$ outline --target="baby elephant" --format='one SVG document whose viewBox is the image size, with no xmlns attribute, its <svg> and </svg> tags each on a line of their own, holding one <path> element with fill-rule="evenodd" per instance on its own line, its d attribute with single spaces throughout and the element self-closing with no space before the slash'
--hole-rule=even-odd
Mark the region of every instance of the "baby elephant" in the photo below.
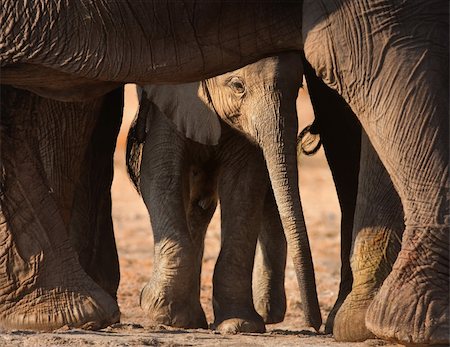
<svg viewBox="0 0 450 347">
<path fill-rule="evenodd" d="M 284 227 L 295 232 L 286 234 L 294 253 L 294 265 L 308 266 L 309 246 L 306 238 L 294 233 L 304 230 L 301 208 L 288 199 L 290 181 L 297 185 L 297 171 L 289 172 L 296 164 L 297 116 L 295 110 L 295 102 L 301 82 L 301 59 L 299 53 L 286 53 L 277 57 L 269 57 L 235 71 L 200 82 L 169 86 L 145 86 L 140 92 L 140 111 L 130 131 L 127 149 L 128 169 L 149 210 L 155 239 L 155 262 L 152 277 L 141 293 L 141 305 L 155 322 L 186 328 L 206 327 L 207 323 L 199 300 L 201 267 L 205 233 L 219 198 L 221 209 L 221 251 L 214 271 L 213 286 L 214 325 L 222 332 L 261 332 L 265 330 L 264 324 L 283 320 L 286 306 L 284 288 L 284 271 L 286 259 L 286 240 L 271 185 L 275 179 L 274 193 L 284 209 Z M 252 289 L 252 274 L 256 245 L 259 236 L 262 257 Z M 315 287 L 313 275 L 302 288 Z M 311 302 L 307 300 L 306 306 L 314 306 L 318 313 L 317 297 Z M 295 220 L 289 217 L 291 208 L 298 215 Z M 296 275 L 312 274 L 303 268 Z M 219 123 L 217 115 L 225 121 Z"/>
<path fill-rule="evenodd" d="M 141 92 L 139 113 L 129 132 L 127 151 L 128 170 L 136 187 L 142 195 L 150 214 L 155 243 L 155 262 L 151 279 L 141 293 L 141 305 L 154 322 L 185 328 L 207 327 L 206 317 L 200 304 L 200 278 L 205 234 L 219 199 L 221 210 L 221 251 L 215 268 L 213 281 L 214 325 L 222 332 L 261 332 L 265 330 L 264 323 L 276 323 L 283 320 L 286 307 L 286 300 L 284 288 L 284 272 L 286 260 L 286 243 L 262 153 L 258 147 L 238 131 L 221 122 L 221 136 L 218 144 L 214 146 L 200 144 L 189 139 L 176 130 L 170 118 L 199 116 L 192 107 L 197 101 L 188 99 L 197 98 L 198 83 L 173 86 L 146 86 Z M 252 273 L 256 243 L 258 236 L 261 251 L 257 261 L 253 298 L 252 293 Z M 161 110 L 167 112 L 164 103 L 177 103 L 181 103 L 170 110 L 169 119 Z M 216 117 L 216 113 L 205 106 L 205 111 Z M 181 107 L 190 102 L 191 107 Z"/>
</svg>

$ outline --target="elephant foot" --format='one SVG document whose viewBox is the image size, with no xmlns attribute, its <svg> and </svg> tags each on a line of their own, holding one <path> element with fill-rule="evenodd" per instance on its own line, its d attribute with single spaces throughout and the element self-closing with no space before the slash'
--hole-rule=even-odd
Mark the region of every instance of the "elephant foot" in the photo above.
<svg viewBox="0 0 450 347">
<path fill-rule="evenodd" d="M 342 303 L 343 302 L 336 302 L 333 307 L 329 314 L 325 323 L 325 327 L 324 330 L 326 334 L 333 334 L 335 322 L 336 317 L 337 313 L 341 307 Z"/>
<path fill-rule="evenodd" d="M 116 301 L 105 292 L 87 276 L 74 259 L 66 259 L 62 256 L 55 262 L 46 261 L 45 254 L 39 253 L 36 258 L 24 264 L 17 257 L 17 262 L 11 264 L 12 268 L 0 269 L 0 281 L 2 285 L 0 289 L 0 329 L 9 329 L 48 331 L 54 330 L 65 326 L 93 330 L 100 329 L 119 321 L 120 312 Z M 0 258 L 0 264 L 6 264 L 5 259 Z"/>
<path fill-rule="evenodd" d="M 118 322 L 120 317 L 119 309 L 116 302 L 100 289 L 94 288 L 89 289 L 85 288 L 79 288 L 80 283 L 77 287 L 71 288 L 36 288 L 33 292 L 29 293 L 13 303 L 9 302 L 2 310 L 0 314 L 0 328 L 7 329 L 49 331 L 57 329 L 64 326 L 92 330 L 97 330 Z"/>
<path fill-rule="evenodd" d="M 245 319 L 239 318 L 232 318 L 223 321 L 219 324 L 215 325 L 215 329 L 219 331 L 220 333 L 225 334 L 250 333 L 263 333 L 266 331 L 264 323 L 262 319 L 256 320 Z"/>
<path fill-rule="evenodd" d="M 334 330 L 336 316 L 338 312 L 342 309 L 344 302 L 351 291 L 351 281 L 347 281 L 343 284 L 342 279 L 341 281 L 341 286 L 340 288 L 338 297 L 334 305 L 327 318 L 325 325 L 325 333 L 328 334 L 333 334 Z"/>
<path fill-rule="evenodd" d="M 148 284 L 142 289 L 140 300 L 141 307 L 146 313 L 150 321 L 156 325 L 161 324 L 174 327 L 188 329 L 195 329 L 200 328 L 207 329 L 208 327 L 205 314 L 200 303 L 199 298 L 183 300 L 183 297 L 174 295 L 173 299 L 162 297 L 160 297 L 161 293 L 155 289 L 154 285 Z"/>
<path fill-rule="evenodd" d="M 256 311 L 263 319 L 265 324 L 274 324 L 282 322 L 284 320 L 286 309 L 286 295 L 284 283 L 284 267 L 276 268 L 272 270 L 273 264 L 265 261 L 261 251 L 255 255 L 255 268 L 252 285 L 253 300 Z"/>
<path fill-rule="evenodd" d="M 286 309 L 286 296 L 283 290 L 282 295 L 278 296 L 274 299 L 270 300 L 264 299 L 255 299 L 255 308 L 259 315 L 262 317 L 265 324 L 274 324 L 282 322 L 284 320 Z"/>
<path fill-rule="evenodd" d="M 378 337 L 388 340 L 408 345 L 438 344 L 445 345 L 450 345 L 449 306 L 449 274 L 448 251 L 448 227 L 432 228 L 410 231 L 403 239 L 402 249 L 399 254 L 392 271 L 385 281 L 369 307 L 366 316 L 366 326 Z"/>
<path fill-rule="evenodd" d="M 213 325 L 213 328 L 224 334 L 251 333 L 262 333 L 266 331 L 263 319 L 255 310 L 252 304 L 248 305 L 241 304 L 227 305 L 219 305 L 216 300 L 214 309 L 215 313 L 215 321 Z"/>
<path fill-rule="evenodd" d="M 371 300 L 367 300 L 359 301 L 355 295 L 350 294 L 337 312 L 334 321 L 333 332 L 334 338 L 338 341 L 352 342 L 363 341 L 374 337 L 373 333 L 368 330 L 365 323 L 366 312 Z"/>
</svg>

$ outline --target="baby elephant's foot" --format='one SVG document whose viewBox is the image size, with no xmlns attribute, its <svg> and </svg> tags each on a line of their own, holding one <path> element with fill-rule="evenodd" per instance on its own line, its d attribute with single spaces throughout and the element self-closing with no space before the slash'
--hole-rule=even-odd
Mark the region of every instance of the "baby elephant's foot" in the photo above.
<svg viewBox="0 0 450 347">
<path fill-rule="evenodd" d="M 198 299 L 178 297 L 175 294 L 172 298 L 166 297 L 160 297 L 161 293 L 156 291 L 154 287 L 148 284 L 147 284 L 141 292 L 140 303 L 141 307 L 147 314 L 147 316 L 152 323 L 157 324 L 161 324 L 179 328 L 190 329 L 202 328 L 207 329 L 208 325 L 206 319 L 205 314 Z"/>
<path fill-rule="evenodd" d="M 258 320 L 253 320 L 238 318 L 232 318 L 223 321 L 215 327 L 220 333 L 225 334 L 250 333 L 262 333 L 266 332 L 264 323 L 262 319 Z"/>
</svg>

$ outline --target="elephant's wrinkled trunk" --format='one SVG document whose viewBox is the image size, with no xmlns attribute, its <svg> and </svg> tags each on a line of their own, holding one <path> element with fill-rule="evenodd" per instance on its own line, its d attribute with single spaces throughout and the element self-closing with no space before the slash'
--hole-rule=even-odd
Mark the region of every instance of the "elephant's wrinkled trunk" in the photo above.
<svg viewBox="0 0 450 347">
<path fill-rule="evenodd" d="M 296 273 L 305 315 L 305 322 L 319 331 L 322 321 L 317 295 L 314 272 L 309 242 L 306 230 L 300 198 L 298 187 L 297 152 L 296 146 L 297 124 L 297 118 L 294 104 L 280 108 L 274 103 L 273 112 L 280 112 L 281 116 L 274 114 L 264 117 L 259 116 L 254 117 L 263 123 L 253 125 L 257 133 L 256 137 L 263 151 L 278 208 Z"/>
</svg>

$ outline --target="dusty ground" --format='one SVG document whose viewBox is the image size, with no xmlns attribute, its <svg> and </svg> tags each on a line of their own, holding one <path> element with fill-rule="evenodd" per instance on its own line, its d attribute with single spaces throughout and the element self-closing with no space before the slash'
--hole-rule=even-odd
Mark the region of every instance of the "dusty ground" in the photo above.
<svg viewBox="0 0 450 347">
<path fill-rule="evenodd" d="M 314 333 L 304 326 L 295 275 L 292 264 L 288 262 L 286 281 L 288 304 L 286 320 L 279 324 L 268 326 L 268 332 L 264 334 L 245 334 L 229 336 L 223 336 L 207 330 L 180 330 L 161 327 L 152 327 L 139 307 L 139 294 L 141 289 L 148 280 L 151 272 L 153 257 L 152 246 L 153 242 L 149 219 L 145 206 L 128 179 L 125 169 L 124 146 L 126 134 L 130 121 L 134 115 L 136 104 L 133 91 L 128 85 L 125 114 L 125 118 L 115 157 L 115 176 L 112 190 L 114 222 L 120 261 L 121 279 L 118 296 L 122 314 L 121 323 L 98 332 L 90 332 L 79 330 L 64 330 L 43 334 L 20 331 L 0 335 L 0 346 L 87 346 L 91 345 L 110 346 L 284 346 L 388 346 L 384 341 L 372 340 L 361 343 L 336 343 L 331 336 Z M 320 306 L 325 320 L 337 296 L 339 280 L 339 228 L 340 214 L 332 180 L 322 150 L 315 157 L 303 158 L 300 164 L 300 188 L 305 217 L 309 233 L 316 274 Z M 211 283 L 214 265 L 219 251 L 220 241 L 220 217 L 217 211 L 207 233 L 205 254 L 203 264 L 201 301 L 209 322 L 213 321 L 211 298 Z M 303 125 L 311 116 L 310 105 L 306 105 L 301 115 Z M 308 100 L 303 96 L 300 100 L 304 103 Z"/>
</svg>

